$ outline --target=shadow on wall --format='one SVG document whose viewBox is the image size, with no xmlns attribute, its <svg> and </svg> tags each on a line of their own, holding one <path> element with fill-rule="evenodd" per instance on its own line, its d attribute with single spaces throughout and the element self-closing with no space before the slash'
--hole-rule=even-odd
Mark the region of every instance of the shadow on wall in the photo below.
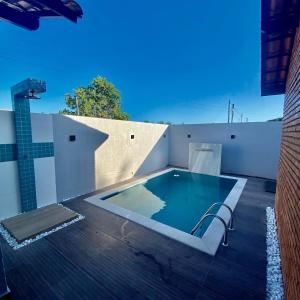
<svg viewBox="0 0 300 300">
<path fill-rule="evenodd" d="M 121 165 L 119 168 L 118 175 L 115 179 L 115 183 L 125 180 L 134 176 L 139 176 L 146 175 L 152 172 L 163 168 L 169 165 L 169 140 L 168 127 L 163 130 L 156 136 L 154 140 L 149 147 L 144 147 L 143 140 L 139 140 L 139 136 L 135 136 L 135 141 L 131 143 L 130 157 L 124 160 L 121 160 Z M 127 173 L 129 175 L 125 178 Z"/>
<path fill-rule="evenodd" d="M 148 174 L 156 170 L 162 169 L 162 168 L 166 167 L 169 163 L 169 127 L 167 127 L 160 135 L 156 143 L 152 145 L 152 147 L 149 152 L 145 155 L 145 158 L 142 162 L 137 170 L 134 175 L 137 176 Z M 161 147 L 166 144 L 167 142 L 167 154 L 166 151 L 161 151 Z M 163 161 L 167 161 L 167 164 L 163 165 L 160 163 Z"/>
<path fill-rule="evenodd" d="M 66 198 L 70 198 L 87 193 L 95 189 L 96 182 L 94 174 L 95 164 L 95 152 L 108 138 L 108 134 L 95 129 L 75 121 L 67 116 L 61 115 L 53 115 L 54 125 L 54 143 L 55 159 L 56 175 L 57 197 L 59 202 Z"/>
<path fill-rule="evenodd" d="M 109 132 L 109 141 L 102 146 L 98 148 L 95 154 L 97 158 L 95 167 L 96 185 L 95 189 L 99 189 L 131 178 L 134 176 L 140 176 L 162 168 L 168 165 L 169 159 L 169 142 L 167 132 L 169 127 L 165 125 L 151 124 L 136 122 L 128 122 L 112 120 L 106 120 L 100 119 L 99 122 L 110 123 L 111 127 L 106 130 Z M 105 124 L 100 125 L 105 127 Z"/>
<path fill-rule="evenodd" d="M 59 202 L 70 198 L 89 193 L 107 186 L 130 178 L 136 175 L 143 175 L 162 168 L 168 165 L 169 159 L 169 141 L 168 126 L 164 125 L 94 118 L 59 115 L 53 115 L 54 125 L 55 161 L 56 169 L 57 197 Z M 71 141 L 70 137 L 75 140 Z"/>
</svg>

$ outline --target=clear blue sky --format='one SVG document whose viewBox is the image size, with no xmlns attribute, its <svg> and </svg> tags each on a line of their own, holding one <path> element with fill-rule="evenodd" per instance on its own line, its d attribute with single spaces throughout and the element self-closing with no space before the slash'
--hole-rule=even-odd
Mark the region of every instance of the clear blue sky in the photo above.
<svg viewBox="0 0 300 300">
<path fill-rule="evenodd" d="M 10 87 L 19 81 L 28 77 L 46 80 L 48 92 L 41 99 L 32 103 L 32 112 L 57 112 L 64 107 L 64 94 L 72 92 L 75 87 L 87 85 L 98 74 L 107 77 L 121 92 L 123 109 L 128 112 L 133 120 L 170 121 L 177 123 L 225 122 L 227 118 L 227 103 L 229 98 L 235 103 L 237 110 L 237 121 L 241 112 L 252 121 L 264 121 L 271 118 L 282 116 L 283 96 L 260 97 L 260 1 L 223 0 L 215 1 L 190 0 L 186 1 L 172 0 L 132 0 L 88 1 L 78 0 L 84 11 L 83 19 L 77 24 L 64 20 L 42 19 L 39 31 L 31 32 L 4 22 L 0 22 L 0 108 L 11 109 Z"/>
</svg>

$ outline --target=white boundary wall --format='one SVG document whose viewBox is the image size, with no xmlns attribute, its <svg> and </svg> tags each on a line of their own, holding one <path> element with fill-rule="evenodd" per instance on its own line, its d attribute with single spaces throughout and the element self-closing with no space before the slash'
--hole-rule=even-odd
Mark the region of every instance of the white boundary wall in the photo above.
<svg viewBox="0 0 300 300">
<path fill-rule="evenodd" d="M 254 176 L 274 179 L 276 178 L 279 155 L 282 125 L 282 122 L 252 122 L 254 123 L 212 124 L 182 125 L 174 125 L 170 127 L 170 156 L 169 163 L 174 166 L 187 168 L 189 157 L 189 143 L 215 143 L 222 144 L 222 153 L 221 172 L 227 173 Z M 235 139 L 231 139 L 231 135 L 235 135 Z"/>
<path fill-rule="evenodd" d="M 39 207 L 43 206 L 97 190 L 109 185 L 128 179 L 135 175 L 144 175 L 170 165 L 187 168 L 189 156 L 189 143 L 222 143 L 222 161 L 221 172 L 226 173 L 239 174 L 276 179 L 282 126 L 281 122 L 181 125 L 166 125 L 72 116 L 37 114 L 31 114 L 32 122 L 33 142 L 50 142 L 54 141 L 55 157 L 35 159 L 34 163 L 36 179 L 37 201 Z M 17 161 L 0 163 L 0 219 L 15 215 L 20 212 Z M 10 144 L 15 143 L 13 116 L 12 111 L 0 111 L 0 144 Z M 69 135 L 76 135 L 76 141 L 69 142 Z M 230 135 L 235 135 L 235 139 L 231 139 Z M 130 139 L 133 134 L 135 139 Z"/>
</svg>

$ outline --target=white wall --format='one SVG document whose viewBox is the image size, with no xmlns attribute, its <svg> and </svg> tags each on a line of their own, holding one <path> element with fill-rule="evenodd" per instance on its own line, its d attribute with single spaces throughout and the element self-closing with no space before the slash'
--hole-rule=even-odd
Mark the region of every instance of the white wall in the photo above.
<svg viewBox="0 0 300 300">
<path fill-rule="evenodd" d="M 53 137 L 53 119 L 52 115 L 47 114 L 31 113 L 32 138 L 33 142 L 34 143 L 53 142 L 54 138 Z"/>
<path fill-rule="evenodd" d="M 35 175 L 36 187 L 37 203 L 37 207 L 42 207 L 57 202 L 56 186 L 55 167 L 55 161 L 54 157 L 46 157 L 42 158 L 34 159 L 34 165 Z"/>
<path fill-rule="evenodd" d="M 220 124 L 175 125 L 170 127 L 170 164 L 175 166 L 188 167 L 189 147 L 189 143 L 217 143 L 222 144 L 222 162 L 221 171 L 224 173 L 229 173 L 253 176 L 275 179 L 276 178 L 279 154 L 282 124 L 281 122 L 262 122 L 258 123 L 244 123 Z M 235 139 L 230 138 L 231 135 L 236 135 Z M 191 138 L 187 138 L 187 134 L 191 134 Z"/>
<path fill-rule="evenodd" d="M 46 157 L 42 158 L 34 159 L 35 180 L 36 186 L 37 206 L 42 207 L 57 202 L 56 191 L 55 163 L 54 157 Z M 52 115 L 32 113 L 31 115 L 32 137 L 33 144 L 34 143 L 54 142 L 53 131 L 53 119 Z"/>
<path fill-rule="evenodd" d="M 20 212 L 20 199 L 18 183 L 18 176 L 17 161 L 11 161 L 9 162 L 0 162 L 0 220 L 17 214 Z M 13 113 L 10 111 L 0 111 L 0 144 L 11 144 L 15 143 L 15 133 L 14 128 Z"/>
<path fill-rule="evenodd" d="M 54 132 L 56 167 L 56 180 L 58 199 L 59 201 L 94 191 L 104 187 L 130 178 L 135 175 L 145 174 L 164 167 L 168 165 L 169 141 L 168 143 L 169 135 L 167 132 L 168 125 L 124 121 L 74 116 L 53 115 L 54 121 Z M 76 141 L 70 143 L 69 138 L 70 135 L 76 135 Z M 132 134 L 136 137 L 133 139 L 130 138 Z"/>
<path fill-rule="evenodd" d="M 0 220 L 9 217 L 16 215 L 21 212 L 21 207 L 18 182 L 18 169 L 16 161 L 10 161 L 8 162 L 1 162 L 0 165 Z"/>
<path fill-rule="evenodd" d="M 16 142 L 14 126 L 13 113 L 10 111 L 6 111 L 0 110 L 0 144 L 12 144 Z"/>
</svg>

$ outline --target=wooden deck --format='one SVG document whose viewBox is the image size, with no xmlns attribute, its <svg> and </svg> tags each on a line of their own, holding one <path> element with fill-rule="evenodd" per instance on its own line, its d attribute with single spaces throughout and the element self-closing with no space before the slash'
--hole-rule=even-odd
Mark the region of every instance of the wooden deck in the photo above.
<svg viewBox="0 0 300 300">
<path fill-rule="evenodd" d="M 265 234 L 266 230 L 265 213 L 265 206 L 273 206 L 274 194 L 263 192 L 264 182 L 259 179 L 249 178 L 235 212 L 235 231 L 229 233 L 229 248 L 220 247 L 215 258 L 207 255 L 92 205 L 79 198 L 68 202 L 67 206 L 84 215 L 85 219 L 32 244 L 16 251 L 12 250 L 0 236 L 0 241 L 2 246 L 9 287 L 12 291 L 13 299 L 165 299 L 265 299 L 266 273 L 266 255 Z"/>
<path fill-rule="evenodd" d="M 40 234 L 59 226 L 64 223 L 71 221 L 77 217 L 77 213 L 74 212 L 60 205 L 56 204 L 52 204 L 45 207 L 34 210 L 5 220 L 1 222 L 4 227 L 16 240 L 19 243 L 23 242 L 23 241 L 34 237 Z"/>
</svg>

